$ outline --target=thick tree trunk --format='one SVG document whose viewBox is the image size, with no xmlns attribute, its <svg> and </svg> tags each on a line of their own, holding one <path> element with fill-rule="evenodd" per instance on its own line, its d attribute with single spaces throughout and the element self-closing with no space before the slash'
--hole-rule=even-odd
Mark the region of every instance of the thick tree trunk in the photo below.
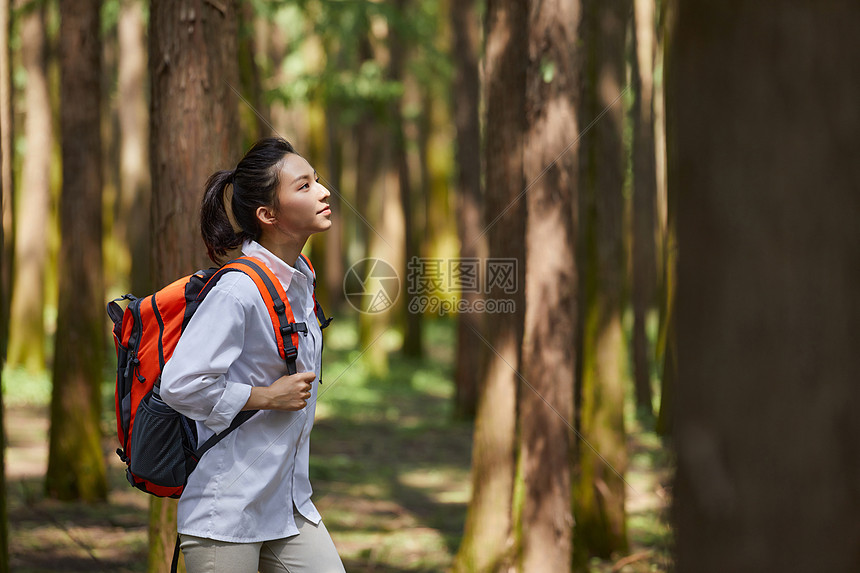
<svg viewBox="0 0 860 573">
<path fill-rule="evenodd" d="M 516 404 L 523 331 L 525 254 L 524 242 L 525 202 L 521 195 L 524 188 L 523 163 L 524 114 L 527 54 L 527 5 L 517 0 L 490 0 L 487 7 L 486 82 L 487 103 L 486 146 L 486 213 L 484 230 L 488 236 L 488 258 L 515 262 L 513 293 L 497 285 L 487 293 L 487 299 L 512 299 L 516 309 L 514 315 L 497 313 L 487 315 L 482 340 L 487 347 L 488 363 L 483 373 L 475 424 L 472 466 L 472 499 L 469 505 L 464 534 L 454 567 L 455 571 L 502 571 L 513 564 L 513 539 L 512 516 L 516 442 Z"/>
<path fill-rule="evenodd" d="M 464 261 L 483 258 L 486 254 L 486 237 L 480 235 L 483 212 L 481 186 L 480 83 L 478 59 L 480 51 L 480 23 L 477 11 L 477 3 L 473 0 L 463 0 L 451 3 L 452 52 L 455 57 L 455 75 L 452 93 L 454 119 L 457 131 L 456 154 L 458 202 L 458 231 L 460 243 L 460 256 Z M 476 333 L 483 331 L 481 312 L 467 312 L 458 314 L 455 381 L 456 391 L 454 409 L 456 418 L 469 419 L 474 417 L 477 405 L 480 370 L 486 348 Z M 462 298 L 470 308 L 475 308 L 475 303 L 481 299 L 481 292 L 469 290 L 462 293 Z"/>
<path fill-rule="evenodd" d="M 656 196 L 657 190 L 653 100 L 653 73 L 655 58 L 655 0 L 634 0 L 634 20 L 631 29 L 633 35 L 632 78 L 634 101 L 632 113 L 633 135 L 633 185 L 632 298 L 634 314 L 633 337 L 633 359 L 636 402 L 639 412 L 650 418 L 653 413 L 651 379 L 652 355 L 646 329 L 648 316 L 653 304 L 656 282 Z"/>
<path fill-rule="evenodd" d="M 677 308 L 679 371 L 676 417 L 678 467 L 675 490 L 678 572 L 860 571 L 860 384 L 860 305 L 856 296 L 860 289 L 860 162 L 860 118 L 856 97 L 860 87 L 860 3 L 785 3 L 776 14 L 769 3 L 731 2 L 680 5 L 673 44 L 669 109 L 676 113 L 676 144 L 670 148 L 670 169 L 676 170 L 679 195 L 678 236 L 680 248 Z"/>
<path fill-rule="evenodd" d="M 60 204 L 61 222 L 61 242 L 59 264 L 59 294 L 51 408 L 50 446 L 45 488 L 48 495 L 61 499 L 103 500 L 107 493 L 106 471 L 100 443 L 100 391 L 104 361 L 104 294 L 102 260 L 102 198 L 100 116 L 100 81 L 101 69 L 100 14 L 101 2 L 97 0 L 78 1 L 62 0 L 60 4 L 61 129 L 62 147 L 63 190 Z"/>
<path fill-rule="evenodd" d="M 153 0 L 150 12 L 150 34 L 151 128 L 150 149 L 153 193 L 151 226 L 154 260 L 153 276 L 157 286 L 209 264 L 199 231 L 199 206 L 205 181 L 214 170 L 233 168 L 239 159 L 238 98 L 232 88 L 238 89 L 238 69 L 236 59 L 237 12 L 233 1 L 211 2 L 200 0 L 177 3 L 164 0 Z"/>
<path fill-rule="evenodd" d="M 238 63 L 236 57 L 237 14 L 234 1 L 209 2 L 198 0 L 180 3 L 163 0 L 152 0 L 149 21 L 149 69 L 151 85 L 151 118 L 150 151 L 152 170 L 152 243 L 153 279 L 155 285 L 163 285 L 174 279 L 209 264 L 199 231 L 199 207 L 206 178 L 216 170 L 233 168 L 241 157 L 238 112 L 239 101 L 232 88 L 238 89 Z M 175 504 L 173 500 L 153 499 L 151 503 L 149 572 L 168 570 L 176 535 Z"/>
<path fill-rule="evenodd" d="M 580 3 L 556 0 L 531 3 L 529 19 L 529 63 L 526 94 L 527 125 L 524 167 L 527 197 L 526 254 L 527 258 L 525 327 L 522 360 L 523 386 L 519 392 L 520 462 L 522 485 L 519 547 L 521 571 L 571 571 L 573 518 L 571 499 L 571 468 L 573 459 L 574 385 L 575 372 L 577 276 L 575 250 L 578 178 L 578 146 L 569 147 L 579 129 L 577 114 L 579 75 L 577 52 Z"/>
<path fill-rule="evenodd" d="M 118 109 L 120 143 L 120 199 L 117 227 L 131 259 L 130 278 L 131 292 L 140 295 L 152 291 L 150 248 L 150 200 L 151 194 L 149 152 L 149 113 L 145 89 L 147 78 L 147 57 L 143 8 L 143 0 L 123 0 L 118 22 L 118 73 L 117 96 L 122 105 Z"/>
<path fill-rule="evenodd" d="M 603 114 L 583 137 L 581 213 L 583 271 L 581 277 L 582 306 L 581 407 L 580 422 L 583 441 L 578 443 L 580 468 L 575 489 L 574 507 L 576 516 L 575 545 L 577 566 L 581 567 L 590 555 L 608 559 L 614 552 L 627 550 L 624 473 L 627 463 L 623 412 L 624 408 L 626 357 L 621 321 L 624 259 L 623 236 L 623 210 L 624 152 L 622 140 L 625 30 L 629 3 L 625 0 L 591 0 L 585 3 L 582 31 L 586 48 L 582 124 L 588 125 Z"/>
<path fill-rule="evenodd" d="M 15 266 L 11 313 L 11 325 L 8 354 L 9 366 L 25 368 L 32 373 L 45 370 L 45 332 L 43 314 L 45 299 L 45 271 L 48 242 L 46 221 L 50 221 L 50 183 L 49 179 L 53 125 L 46 73 L 46 39 L 44 17 L 44 7 L 40 6 L 27 13 L 20 21 L 21 53 L 22 64 L 27 73 L 25 130 L 28 152 L 24 155 L 21 189 L 16 207 L 16 244 Z"/>
</svg>

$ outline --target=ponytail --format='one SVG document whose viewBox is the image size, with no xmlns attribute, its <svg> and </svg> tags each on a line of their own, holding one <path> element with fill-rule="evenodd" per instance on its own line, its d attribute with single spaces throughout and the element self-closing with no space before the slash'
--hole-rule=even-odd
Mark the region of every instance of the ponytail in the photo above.
<svg viewBox="0 0 860 573">
<path fill-rule="evenodd" d="M 227 212 L 228 207 L 225 203 L 225 189 L 232 184 L 234 172 L 226 170 L 214 173 L 207 181 L 201 208 L 201 232 L 210 259 L 217 263 L 225 257 L 228 251 L 234 250 L 242 245 L 244 239 L 241 232 L 237 233 L 230 221 L 230 217 Z"/>
<path fill-rule="evenodd" d="M 224 259 L 228 252 L 238 248 L 247 240 L 259 240 L 260 228 L 256 213 L 259 206 L 273 206 L 279 183 L 279 173 L 282 160 L 288 153 L 297 153 L 290 143 L 283 139 L 274 137 L 260 140 L 249 150 L 233 171 L 217 171 L 207 181 L 201 208 L 201 231 L 210 259 L 217 263 Z M 232 194 L 225 199 L 226 189 L 232 184 Z"/>
</svg>

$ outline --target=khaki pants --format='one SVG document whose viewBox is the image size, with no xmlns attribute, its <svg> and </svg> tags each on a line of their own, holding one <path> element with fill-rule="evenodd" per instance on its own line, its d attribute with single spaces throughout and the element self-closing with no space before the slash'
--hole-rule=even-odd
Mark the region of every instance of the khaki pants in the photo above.
<svg viewBox="0 0 860 573">
<path fill-rule="evenodd" d="M 343 565 L 331 538 L 322 521 L 316 526 L 297 513 L 295 517 L 300 534 L 290 537 L 270 541 L 253 543 L 231 543 L 185 535 L 181 535 L 181 547 L 188 573 L 293 573 L 345 573 Z"/>
</svg>

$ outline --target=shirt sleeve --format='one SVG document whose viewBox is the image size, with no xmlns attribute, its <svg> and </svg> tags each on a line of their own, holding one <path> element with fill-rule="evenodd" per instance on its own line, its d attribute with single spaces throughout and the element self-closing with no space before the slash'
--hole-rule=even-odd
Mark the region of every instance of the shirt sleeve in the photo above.
<svg viewBox="0 0 860 573">
<path fill-rule="evenodd" d="M 241 354 L 245 339 L 245 309 L 242 303 L 231 291 L 230 284 L 219 284 L 205 298 L 186 327 L 162 373 L 161 396 L 164 401 L 177 411 L 195 420 L 201 421 L 215 433 L 225 430 L 247 402 L 251 391 L 250 384 L 229 381 L 226 375 L 231 365 Z"/>
</svg>

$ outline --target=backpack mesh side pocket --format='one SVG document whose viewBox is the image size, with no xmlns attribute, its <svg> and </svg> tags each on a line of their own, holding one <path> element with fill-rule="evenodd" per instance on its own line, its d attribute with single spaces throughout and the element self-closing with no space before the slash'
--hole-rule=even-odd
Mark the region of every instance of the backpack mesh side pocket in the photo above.
<svg viewBox="0 0 860 573">
<path fill-rule="evenodd" d="M 156 393 L 150 392 L 142 400 L 136 412 L 129 449 L 130 471 L 137 477 L 164 487 L 178 487 L 184 485 L 187 479 L 186 454 L 184 443 L 184 430 L 182 424 L 182 415 L 165 404 Z"/>
</svg>

